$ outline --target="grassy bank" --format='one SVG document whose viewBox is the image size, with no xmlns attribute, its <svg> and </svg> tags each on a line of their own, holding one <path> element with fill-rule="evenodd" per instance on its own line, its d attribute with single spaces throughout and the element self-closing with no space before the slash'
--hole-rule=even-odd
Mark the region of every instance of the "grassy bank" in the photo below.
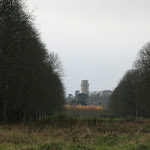
<svg viewBox="0 0 150 150">
<path fill-rule="evenodd" d="M 15 149 L 22 150 L 114 150 L 150 150 L 150 120 L 137 120 L 137 121 L 130 119 L 116 119 L 118 120 L 110 119 L 98 119 L 80 120 L 64 118 L 55 119 L 45 122 L 41 122 L 21 124 L 9 124 L 5 125 L 1 124 L 0 127 L 0 150 L 17 150 Z"/>
</svg>

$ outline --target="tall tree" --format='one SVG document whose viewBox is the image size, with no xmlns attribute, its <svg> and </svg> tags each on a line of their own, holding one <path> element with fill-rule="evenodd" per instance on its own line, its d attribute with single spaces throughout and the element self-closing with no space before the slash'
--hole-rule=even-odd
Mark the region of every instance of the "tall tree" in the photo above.
<svg viewBox="0 0 150 150">
<path fill-rule="evenodd" d="M 114 91 L 113 91 L 110 102 L 109 107 L 112 111 L 118 114 L 130 114 L 136 116 L 136 119 L 138 116 L 149 117 L 150 115 L 150 92 L 149 94 L 150 88 L 150 43 L 147 43 L 147 44 L 143 46 L 139 53 L 133 69 L 127 72 L 118 85 Z"/>
<path fill-rule="evenodd" d="M 117 114 L 128 115 L 134 115 L 136 114 L 137 100 L 137 94 L 136 92 L 138 87 L 139 77 L 139 71 L 137 70 L 129 70 L 123 77 L 116 88 L 115 89 L 112 94 L 110 98 L 110 102 L 109 107 L 113 112 Z"/>
<path fill-rule="evenodd" d="M 59 108 L 57 107 L 62 107 L 64 103 L 64 89 L 63 85 L 62 80 L 59 75 L 60 73 L 56 72 L 58 65 L 54 69 L 54 64 L 58 63 L 56 59 L 55 61 L 50 58 L 50 61 L 48 61 L 49 56 L 46 49 L 44 44 L 41 42 L 40 37 L 32 22 L 32 17 L 25 11 L 24 6 L 22 0 L 4 0 L 0 2 L 0 90 L 0 105 L 2 111 L 0 112 L 2 120 L 18 120 L 23 117 L 27 119 L 31 118 L 35 118 L 36 115 L 40 115 L 44 116 L 44 113 L 53 112 Z"/>
<path fill-rule="evenodd" d="M 137 94 L 138 92 L 138 100 L 140 103 L 142 108 L 143 108 L 141 113 L 145 116 L 150 116 L 150 92 L 149 94 L 150 88 L 150 43 L 146 43 L 148 44 L 145 44 L 142 48 L 139 53 L 136 61 L 135 62 L 135 67 L 140 71 L 141 77 L 139 84 L 138 90 Z"/>
</svg>

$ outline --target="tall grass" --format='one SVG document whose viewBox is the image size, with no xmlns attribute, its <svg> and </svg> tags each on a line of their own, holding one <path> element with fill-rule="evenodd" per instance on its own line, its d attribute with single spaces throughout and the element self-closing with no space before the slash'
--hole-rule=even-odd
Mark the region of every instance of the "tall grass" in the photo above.
<svg viewBox="0 0 150 150">
<path fill-rule="evenodd" d="M 110 150 L 125 150 L 123 149 L 133 150 L 135 149 L 142 150 L 142 148 L 147 148 L 143 150 L 148 150 L 150 147 L 149 141 L 150 137 L 150 120 L 129 120 L 119 119 L 117 120 L 113 119 L 109 119 L 102 120 L 93 118 L 88 120 L 82 120 L 74 119 L 63 116 L 56 117 L 55 117 L 45 121 L 24 123 L 0 125 L 0 149 L 9 150 L 51 150 Z"/>
<path fill-rule="evenodd" d="M 50 117 L 45 120 L 41 120 L 36 122 L 30 122 L 13 124 L 13 123 L 3 125 L 2 123 L 0 126 L 0 150 L 149 150 L 150 148 L 150 141 L 149 143 L 150 135 L 150 120 L 146 119 L 140 119 L 136 120 L 132 118 L 112 118 L 108 116 L 104 117 L 103 113 L 106 114 L 103 109 L 94 109 L 90 107 L 71 107 L 66 106 L 65 112 L 61 114 L 54 115 Z"/>
</svg>

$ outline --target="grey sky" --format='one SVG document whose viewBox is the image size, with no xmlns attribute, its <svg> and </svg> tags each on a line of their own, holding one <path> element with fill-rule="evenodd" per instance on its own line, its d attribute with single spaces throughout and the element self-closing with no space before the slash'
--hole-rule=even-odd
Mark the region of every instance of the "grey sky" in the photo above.
<svg viewBox="0 0 150 150">
<path fill-rule="evenodd" d="M 74 90 L 80 90 L 80 84 L 81 80 L 89 80 L 90 86 L 90 91 L 98 91 L 106 89 L 113 90 L 117 85 L 120 79 L 127 70 L 131 68 L 138 52 L 143 45 L 150 40 L 150 0 L 28 0 L 26 3 L 30 11 L 34 10 L 33 14 L 35 17 L 36 26 L 39 30 L 42 36 L 42 39 L 47 46 L 48 50 L 51 51 L 57 52 L 63 61 L 64 73 L 65 74 L 64 81 L 66 88 L 66 92 L 74 94 Z"/>
</svg>

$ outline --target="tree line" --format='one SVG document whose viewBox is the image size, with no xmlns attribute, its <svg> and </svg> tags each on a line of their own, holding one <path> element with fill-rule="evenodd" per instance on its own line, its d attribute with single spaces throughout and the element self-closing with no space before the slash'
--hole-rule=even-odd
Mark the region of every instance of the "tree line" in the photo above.
<svg viewBox="0 0 150 150">
<path fill-rule="evenodd" d="M 63 70 L 61 65 L 61 61 L 56 53 L 48 53 L 45 45 L 42 41 L 40 35 L 34 26 L 33 20 L 31 15 L 26 11 L 25 6 L 22 0 L 1 0 L 0 3 L 0 121 L 15 121 L 30 120 L 34 120 L 42 118 L 47 114 L 52 114 L 59 111 L 63 109 L 63 106 L 65 102 L 64 85 L 63 86 L 62 76 Z"/>
<path fill-rule="evenodd" d="M 66 102 L 68 103 L 66 104 L 73 105 L 79 105 L 86 106 L 87 105 L 88 95 L 84 94 L 85 93 L 80 93 L 80 92 L 78 89 L 76 92 L 75 90 L 75 95 L 74 96 L 71 94 L 69 94 Z"/>
<path fill-rule="evenodd" d="M 76 105 L 89 106 L 93 105 L 94 106 L 99 106 L 99 105 L 103 107 L 103 109 L 106 109 L 104 110 L 108 109 L 108 105 L 112 91 L 108 90 L 105 90 L 97 92 L 98 91 L 91 92 L 87 95 L 83 93 L 79 93 L 81 92 L 78 90 L 76 91 L 75 92 L 74 96 L 71 94 L 68 95 L 68 98 L 66 98 L 66 103 L 70 105 Z"/>
<path fill-rule="evenodd" d="M 118 85 L 114 90 L 112 94 L 110 99 L 109 108 L 114 114 L 127 115 L 135 116 L 136 118 L 140 116 L 141 117 L 150 117 L 150 43 L 146 43 L 141 49 L 138 54 L 138 56 L 134 63 L 134 65 L 132 69 L 127 71 L 120 81 Z"/>
</svg>

